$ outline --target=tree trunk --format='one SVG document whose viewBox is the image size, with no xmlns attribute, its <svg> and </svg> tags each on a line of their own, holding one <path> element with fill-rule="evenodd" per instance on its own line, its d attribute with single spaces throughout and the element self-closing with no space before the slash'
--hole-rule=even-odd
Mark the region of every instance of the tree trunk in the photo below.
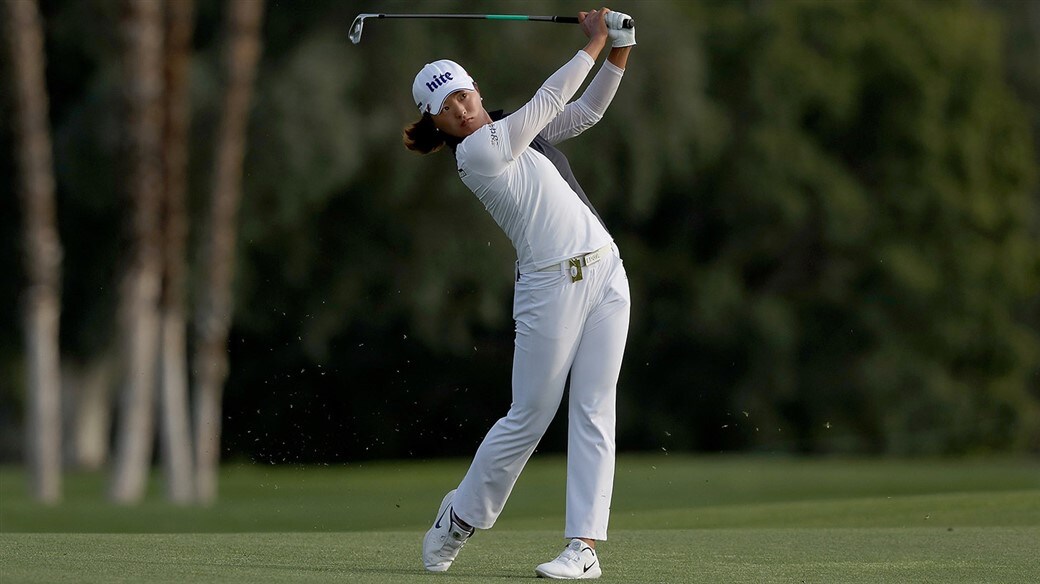
<svg viewBox="0 0 1040 584">
<path fill-rule="evenodd" d="M 187 347 L 184 296 L 186 264 L 187 217 L 185 207 L 188 148 L 187 138 L 190 118 L 189 75 L 193 11 L 193 0 L 175 0 L 166 5 L 165 101 L 164 140 L 163 260 L 164 274 L 161 304 L 160 402 L 161 422 L 161 450 L 168 499 L 177 503 L 189 503 L 194 497 L 194 488 L 188 397 Z"/>
<path fill-rule="evenodd" d="M 61 389 L 59 331 L 62 249 L 57 228 L 52 148 L 48 115 L 49 104 L 46 90 L 43 30 L 36 0 L 5 2 L 11 58 L 19 190 L 23 205 L 24 229 L 24 258 L 27 275 L 24 307 L 28 404 L 27 423 L 27 463 L 30 470 L 30 493 L 36 500 L 51 504 L 60 501 L 62 490 L 61 461 Z"/>
<path fill-rule="evenodd" d="M 203 262 L 204 274 L 197 315 L 198 340 L 194 360 L 196 371 L 195 406 L 196 453 L 198 496 L 203 503 L 215 501 L 217 493 L 217 472 L 220 458 L 221 400 L 227 373 L 227 338 L 232 316 L 232 281 L 235 265 L 235 249 L 246 131 L 253 87 L 261 47 L 260 36 L 263 2 L 259 0 L 229 0 L 224 60 L 226 84 L 215 148 L 215 163 L 207 233 Z"/>
<path fill-rule="evenodd" d="M 100 470 L 108 460 L 111 417 L 112 411 L 112 383 L 116 362 L 110 351 L 96 357 L 85 365 L 71 365 L 67 359 L 63 361 L 62 376 L 67 435 L 65 452 L 70 465 L 74 469 L 92 471 Z"/>
<path fill-rule="evenodd" d="M 116 448 L 116 457 L 110 497 L 118 503 L 136 503 L 143 497 L 153 450 L 156 368 L 160 321 L 158 307 L 161 279 L 161 255 L 159 247 L 159 210 L 162 188 L 162 139 L 163 45 L 162 6 L 161 0 L 126 0 L 123 4 L 122 17 L 124 86 L 126 93 L 126 184 L 132 216 L 130 257 L 120 293 L 120 322 L 124 345 L 125 375 Z"/>
</svg>

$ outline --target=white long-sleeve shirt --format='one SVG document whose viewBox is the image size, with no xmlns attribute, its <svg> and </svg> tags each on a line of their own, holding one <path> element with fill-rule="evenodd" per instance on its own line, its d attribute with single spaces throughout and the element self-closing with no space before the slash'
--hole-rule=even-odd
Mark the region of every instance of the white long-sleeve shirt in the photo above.
<svg viewBox="0 0 1040 584">
<path fill-rule="evenodd" d="M 587 53 L 579 51 L 575 56 L 546 80 L 529 102 L 512 114 L 479 129 L 462 141 L 456 148 L 456 159 L 461 180 L 470 188 L 510 239 L 516 251 L 520 273 L 527 273 L 603 247 L 611 243 L 613 239 L 591 209 L 584 202 L 548 158 L 529 146 L 537 135 L 553 144 L 578 135 L 599 121 L 619 86 L 624 71 L 608 62 L 603 65 L 580 99 L 568 103 L 595 63 Z"/>
</svg>

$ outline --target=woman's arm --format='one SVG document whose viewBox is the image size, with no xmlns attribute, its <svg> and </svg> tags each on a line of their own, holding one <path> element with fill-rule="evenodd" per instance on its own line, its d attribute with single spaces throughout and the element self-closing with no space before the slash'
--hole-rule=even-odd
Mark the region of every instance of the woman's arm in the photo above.
<svg viewBox="0 0 1040 584">
<path fill-rule="evenodd" d="M 602 18 L 604 11 L 594 11 L 586 13 L 578 13 L 583 32 L 589 37 L 588 43 L 578 54 L 546 80 L 529 102 L 503 120 L 506 126 L 513 159 L 519 155 L 548 123 L 562 112 L 566 104 L 581 85 L 607 41 L 608 35 L 606 24 Z"/>
<path fill-rule="evenodd" d="M 579 12 L 578 18 L 584 34 L 590 39 L 583 50 L 591 56 L 594 62 L 597 59 L 600 53 L 605 46 L 609 36 L 609 32 L 605 21 L 602 17 L 610 10 L 605 8 L 599 11 L 583 12 Z"/>
<path fill-rule="evenodd" d="M 624 71 L 623 65 L 627 63 L 627 57 L 630 47 L 612 49 L 607 61 L 600 69 L 580 98 L 566 105 L 561 113 L 548 124 L 540 133 L 542 137 L 552 144 L 556 144 L 579 135 L 600 121 L 612 101 L 620 84 Z"/>
<path fill-rule="evenodd" d="M 605 63 L 590 83 L 580 98 L 566 105 L 561 113 L 548 124 L 539 134 L 551 144 L 556 144 L 579 135 L 600 121 L 613 98 L 622 78 L 624 71 L 609 63 Z"/>
</svg>

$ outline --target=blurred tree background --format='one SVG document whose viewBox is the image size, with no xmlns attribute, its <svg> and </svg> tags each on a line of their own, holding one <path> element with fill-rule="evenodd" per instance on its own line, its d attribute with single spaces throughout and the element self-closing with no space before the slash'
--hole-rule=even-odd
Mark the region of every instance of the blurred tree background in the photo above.
<svg viewBox="0 0 1040 584">
<path fill-rule="evenodd" d="M 1033 1 L 660 1 L 611 5 L 636 17 L 638 42 L 617 97 L 601 124 L 564 147 L 579 178 L 619 243 L 633 288 L 632 328 L 619 391 L 619 449 L 881 454 L 1040 453 L 1040 67 L 1040 3 Z M 488 109 L 515 109 L 584 42 L 576 26 L 474 21 L 369 21 L 360 45 L 350 45 L 346 31 L 358 12 L 471 12 L 572 14 L 576 6 L 565 1 L 365 2 L 268 0 L 246 149 L 222 438 L 223 459 L 278 463 L 469 455 L 510 402 L 512 247 L 457 176 L 448 152 L 420 158 L 401 147 L 400 130 L 416 118 L 409 91 L 413 77 L 425 62 L 447 57 L 461 62 L 480 83 Z M 92 384 L 112 388 L 118 294 L 130 211 L 121 195 L 118 3 L 112 0 L 42 0 L 60 233 L 64 247 L 61 342 L 68 411 Z M 220 31 L 227 6 L 215 0 L 197 0 L 190 72 L 189 297 L 198 294 L 200 241 L 208 198 L 220 104 Z M 0 187 L 0 461 L 21 459 L 26 381 L 20 319 L 24 284 L 18 203 L 13 179 Z M 7 56 L 0 69 L 6 92 L 0 107 L 0 175 L 15 176 Z M 566 436 L 562 423 L 550 429 L 541 449 L 561 450 Z M 100 392 L 115 408 L 116 390 Z"/>
</svg>

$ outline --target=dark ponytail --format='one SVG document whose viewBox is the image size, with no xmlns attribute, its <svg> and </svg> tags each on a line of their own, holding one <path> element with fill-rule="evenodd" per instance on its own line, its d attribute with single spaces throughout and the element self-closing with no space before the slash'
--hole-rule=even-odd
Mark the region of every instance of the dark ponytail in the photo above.
<svg viewBox="0 0 1040 584">
<path fill-rule="evenodd" d="M 437 129 L 432 116 L 428 113 L 424 113 L 418 121 L 403 129 L 403 144 L 408 149 L 423 154 L 435 152 L 445 145 L 445 136 Z"/>
</svg>

